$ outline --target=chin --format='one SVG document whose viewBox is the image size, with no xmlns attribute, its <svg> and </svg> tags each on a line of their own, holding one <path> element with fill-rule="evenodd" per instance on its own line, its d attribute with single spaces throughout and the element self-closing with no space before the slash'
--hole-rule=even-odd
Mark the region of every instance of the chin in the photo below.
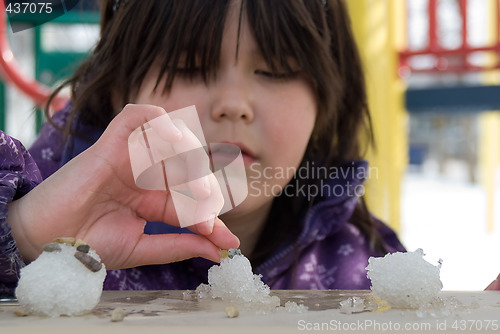
<svg viewBox="0 0 500 334">
<path fill-rule="evenodd" d="M 242 203 L 231 210 L 219 216 L 224 222 L 224 219 L 230 220 L 234 220 L 243 217 L 251 215 L 260 214 L 261 210 L 265 210 L 269 209 L 272 203 L 273 198 L 259 197 L 252 197 L 248 196 Z"/>
</svg>

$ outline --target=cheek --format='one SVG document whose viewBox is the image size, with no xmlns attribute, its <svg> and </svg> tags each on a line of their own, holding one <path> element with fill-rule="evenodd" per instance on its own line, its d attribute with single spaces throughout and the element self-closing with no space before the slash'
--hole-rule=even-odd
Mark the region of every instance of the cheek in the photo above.
<svg viewBox="0 0 500 334">
<path fill-rule="evenodd" d="M 298 114 L 293 117 L 282 117 L 277 125 L 268 131 L 272 134 L 272 138 L 269 138 L 269 158 L 271 159 L 263 163 L 273 168 L 283 168 L 285 169 L 291 167 L 297 168 L 302 160 L 314 125 L 314 117 L 302 117 Z"/>
<path fill-rule="evenodd" d="M 308 96 L 302 99 L 289 99 L 289 102 L 282 104 L 281 109 L 283 113 L 273 121 L 272 129 L 267 129 L 272 133 L 277 146 L 280 148 L 280 151 L 285 152 L 293 156 L 300 156 L 295 159 L 301 160 L 312 133 L 315 124 L 316 116 L 316 103 Z"/>
<path fill-rule="evenodd" d="M 282 97 L 281 95 L 279 104 L 282 115 L 280 114 L 281 122 L 285 123 L 290 132 L 290 135 L 298 136 L 303 139 L 304 137 L 309 138 L 315 123 L 317 111 L 317 104 L 314 92 L 310 84 L 308 84 L 306 80 L 301 80 L 292 85 L 286 91 Z"/>
</svg>

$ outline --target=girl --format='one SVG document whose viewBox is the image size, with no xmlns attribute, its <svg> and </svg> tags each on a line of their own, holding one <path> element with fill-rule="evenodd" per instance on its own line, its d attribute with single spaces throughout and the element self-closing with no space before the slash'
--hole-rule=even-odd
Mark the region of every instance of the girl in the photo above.
<svg viewBox="0 0 500 334">
<path fill-rule="evenodd" d="M 141 113 L 152 105 L 171 111 L 195 104 L 207 142 L 225 142 L 238 145 L 242 150 L 248 179 L 249 195 L 241 205 L 221 217 L 229 229 L 240 239 L 242 252 L 251 260 L 255 272 L 263 275 L 263 281 L 275 289 L 365 289 L 369 287 L 365 269 L 368 257 L 404 249 L 393 232 L 370 215 L 363 202 L 363 183 L 368 174 L 367 164 L 362 160 L 362 135 L 372 139 L 362 71 L 345 7 L 341 0 L 261 0 L 174 1 L 104 0 L 102 4 L 101 39 L 90 57 L 71 78 L 72 101 L 46 125 L 31 152 L 44 178 L 48 176 L 92 145 L 128 102 L 127 112 Z M 206 280 L 207 270 L 213 263 L 197 258 L 181 262 L 111 270 L 105 282 L 105 289 L 192 289 Z M 110 223 L 104 227 L 110 241 L 106 248 L 112 253 L 122 253 L 119 239 L 131 226 L 116 227 Z M 164 224 L 170 222 L 147 223 L 143 233 L 162 235 L 187 231 Z M 229 234 L 225 233 L 225 241 L 218 239 L 213 244 L 231 243 Z M 146 211 L 143 207 L 138 217 L 145 218 Z"/>
</svg>

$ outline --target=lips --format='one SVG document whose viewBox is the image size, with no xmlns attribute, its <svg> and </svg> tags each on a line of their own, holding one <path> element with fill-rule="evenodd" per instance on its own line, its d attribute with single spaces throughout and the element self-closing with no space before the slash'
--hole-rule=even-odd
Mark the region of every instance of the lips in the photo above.
<svg viewBox="0 0 500 334">
<path fill-rule="evenodd" d="M 226 142 L 214 143 L 210 143 L 210 149 L 211 157 L 215 165 L 227 163 L 235 159 L 241 151 L 244 164 L 248 166 L 257 160 L 256 159 L 255 155 L 247 148 L 243 145 L 239 143 L 230 142 L 224 141 Z"/>
</svg>

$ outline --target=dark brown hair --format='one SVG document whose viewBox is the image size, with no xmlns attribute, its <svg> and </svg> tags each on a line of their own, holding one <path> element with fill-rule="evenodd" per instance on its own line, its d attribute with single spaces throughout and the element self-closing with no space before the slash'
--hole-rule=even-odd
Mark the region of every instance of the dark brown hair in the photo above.
<svg viewBox="0 0 500 334">
<path fill-rule="evenodd" d="M 158 65 L 160 69 L 156 86 L 166 79 L 165 91 L 170 88 L 175 77 L 180 56 L 184 55 L 183 75 L 194 75 L 195 71 L 201 70 L 203 79 L 208 82 L 215 76 L 219 61 L 223 30 L 230 0 L 150 0 L 146 1 L 130 0 L 120 0 L 118 8 L 114 8 L 115 0 L 102 0 L 101 38 L 90 58 L 81 65 L 69 82 L 72 89 L 72 113 L 67 126 L 67 130 L 76 115 L 81 121 L 104 129 L 115 115 L 111 95 L 119 96 L 122 100 L 113 102 L 123 106 L 133 99 L 151 66 Z M 317 120 L 302 163 L 312 161 L 325 166 L 340 166 L 346 162 L 363 158 L 362 142 L 369 143 L 373 141 L 362 67 L 350 26 L 348 14 L 342 0 L 242 0 L 241 15 L 246 15 L 262 54 L 272 70 L 277 68 L 292 72 L 288 62 L 291 55 L 313 85 L 318 103 Z M 286 237 L 293 241 L 299 232 L 300 216 L 315 202 L 302 198 L 292 198 L 281 196 L 276 198 L 264 232 L 251 259 L 256 264 L 260 264 L 283 239 L 283 231 L 290 231 Z M 369 237 L 373 248 L 383 252 L 383 244 L 375 229 L 372 219 L 361 198 L 350 221 L 357 226 Z"/>
</svg>

